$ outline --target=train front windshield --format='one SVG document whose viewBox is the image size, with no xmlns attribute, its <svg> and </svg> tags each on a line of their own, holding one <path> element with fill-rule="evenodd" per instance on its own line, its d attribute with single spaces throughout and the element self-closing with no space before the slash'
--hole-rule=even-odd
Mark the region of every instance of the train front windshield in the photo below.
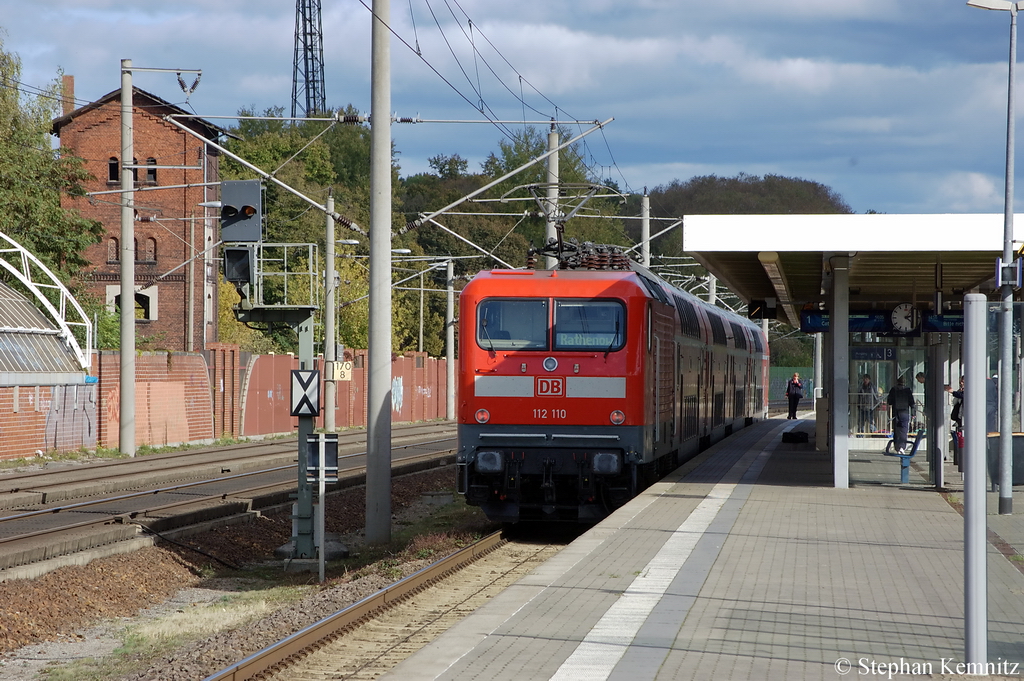
<svg viewBox="0 0 1024 681">
<path fill-rule="evenodd" d="M 477 315 L 477 344 L 485 350 L 593 350 L 614 351 L 622 348 L 625 340 L 625 308 L 622 302 L 611 300 L 554 299 L 554 333 L 552 333 L 548 299 L 492 299 L 481 302 Z"/>
</svg>

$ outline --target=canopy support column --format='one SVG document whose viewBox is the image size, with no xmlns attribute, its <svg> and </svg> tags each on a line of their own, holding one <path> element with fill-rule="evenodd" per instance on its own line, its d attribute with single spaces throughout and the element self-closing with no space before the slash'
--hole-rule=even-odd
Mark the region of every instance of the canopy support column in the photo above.
<svg viewBox="0 0 1024 681">
<path fill-rule="evenodd" d="M 850 383 L 849 379 L 850 363 L 849 338 L 849 278 L 850 258 L 846 255 L 835 255 L 828 259 L 832 269 L 832 277 L 829 331 L 831 362 L 829 393 L 830 452 L 833 464 L 834 484 L 835 488 L 849 488 L 849 399 Z"/>
</svg>

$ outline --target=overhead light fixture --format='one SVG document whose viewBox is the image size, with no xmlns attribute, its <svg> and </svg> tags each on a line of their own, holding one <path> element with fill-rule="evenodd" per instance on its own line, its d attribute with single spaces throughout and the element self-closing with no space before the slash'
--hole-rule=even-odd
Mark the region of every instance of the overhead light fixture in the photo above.
<svg viewBox="0 0 1024 681">
<path fill-rule="evenodd" d="M 783 309 L 791 325 L 799 327 L 799 316 L 795 308 L 785 275 L 782 268 L 779 253 L 772 251 L 764 251 L 758 253 L 758 258 L 778 297 L 778 306 Z"/>
</svg>

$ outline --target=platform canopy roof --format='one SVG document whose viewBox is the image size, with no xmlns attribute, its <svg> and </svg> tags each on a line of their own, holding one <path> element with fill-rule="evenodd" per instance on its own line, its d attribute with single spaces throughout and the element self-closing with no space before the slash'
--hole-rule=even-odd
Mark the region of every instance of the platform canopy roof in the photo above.
<svg viewBox="0 0 1024 681">
<path fill-rule="evenodd" d="M 27 298 L 0 282 L 0 385 L 55 385 L 84 383 L 85 376 L 74 351 L 61 337 L 59 328 Z"/>
<path fill-rule="evenodd" d="M 944 300 L 960 306 L 964 292 L 992 292 L 997 260 L 1003 251 L 1003 214 L 850 214 L 802 215 L 686 215 L 683 224 L 683 248 L 746 302 L 774 298 L 779 302 L 779 319 L 799 326 L 798 313 L 806 304 L 825 303 L 830 283 L 830 264 L 836 256 L 850 256 L 849 282 L 851 310 L 888 309 L 902 302 L 913 302 L 922 309 L 931 309 L 937 290 L 942 292 Z M 1015 250 L 1024 238 L 1024 216 L 1015 216 Z"/>
</svg>

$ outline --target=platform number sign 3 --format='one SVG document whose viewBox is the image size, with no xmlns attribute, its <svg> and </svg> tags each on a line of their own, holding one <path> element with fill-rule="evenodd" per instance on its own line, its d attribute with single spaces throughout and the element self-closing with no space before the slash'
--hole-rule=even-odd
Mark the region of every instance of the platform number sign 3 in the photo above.
<svg viewBox="0 0 1024 681">
<path fill-rule="evenodd" d="M 291 416 L 318 416 L 320 411 L 320 372 L 316 370 L 291 370 Z"/>
</svg>

